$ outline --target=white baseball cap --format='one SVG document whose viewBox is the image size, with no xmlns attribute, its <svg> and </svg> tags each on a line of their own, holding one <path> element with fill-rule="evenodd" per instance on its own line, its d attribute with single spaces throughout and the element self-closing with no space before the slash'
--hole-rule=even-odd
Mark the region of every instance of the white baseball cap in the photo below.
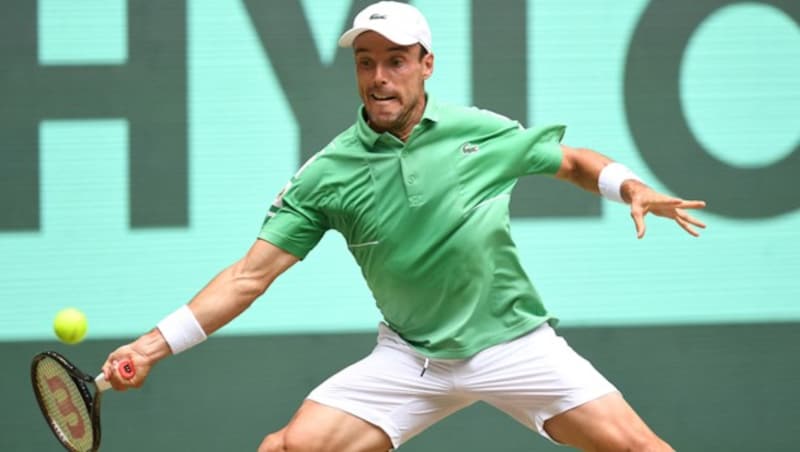
<svg viewBox="0 0 800 452">
<path fill-rule="evenodd" d="M 375 31 L 394 43 L 406 46 L 418 43 L 422 45 L 428 52 L 432 53 L 430 28 L 425 18 L 419 10 L 406 3 L 391 1 L 381 1 L 368 6 L 357 14 L 353 22 L 353 27 L 344 33 L 338 41 L 339 47 L 351 47 L 357 36 L 366 31 Z"/>
</svg>

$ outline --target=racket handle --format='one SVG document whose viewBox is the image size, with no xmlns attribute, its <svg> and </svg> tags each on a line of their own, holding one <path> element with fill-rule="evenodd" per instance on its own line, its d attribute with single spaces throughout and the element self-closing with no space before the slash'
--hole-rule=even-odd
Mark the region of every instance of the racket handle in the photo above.
<svg viewBox="0 0 800 452">
<path fill-rule="evenodd" d="M 106 391 L 111 388 L 111 384 L 106 379 L 104 374 L 100 373 L 95 379 L 95 383 L 98 391 L 102 392 Z"/>
</svg>

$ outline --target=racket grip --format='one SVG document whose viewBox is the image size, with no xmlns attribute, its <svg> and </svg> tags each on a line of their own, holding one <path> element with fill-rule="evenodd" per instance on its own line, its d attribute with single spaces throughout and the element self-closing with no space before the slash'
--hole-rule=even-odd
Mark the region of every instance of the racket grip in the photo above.
<svg viewBox="0 0 800 452">
<path fill-rule="evenodd" d="M 120 376 L 125 379 L 128 380 L 132 379 L 136 374 L 135 368 L 133 362 L 129 358 L 118 363 L 117 368 Z"/>
<path fill-rule="evenodd" d="M 122 361 L 117 364 L 117 369 L 120 375 L 124 378 L 128 380 L 132 379 L 136 374 L 134 365 L 132 361 L 128 359 Z M 99 391 L 103 392 L 111 388 L 111 384 L 106 379 L 104 374 L 100 373 L 95 379 L 95 382 Z"/>
</svg>

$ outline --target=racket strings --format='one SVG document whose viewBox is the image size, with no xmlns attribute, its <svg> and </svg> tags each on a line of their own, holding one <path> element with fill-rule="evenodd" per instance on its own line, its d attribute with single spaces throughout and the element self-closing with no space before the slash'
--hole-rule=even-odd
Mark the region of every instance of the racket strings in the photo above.
<svg viewBox="0 0 800 452">
<path fill-rule="evenodd" d="M 55 432 L 64 443 L 79 451 L 92 451 L 94 439 L 93 425 L 90 414 L 79 387 L 64 367 L 51 358 L 46 358 L 39 361 L 36 366 L 35 375 L 39 398 L 46 415 Z"/>
</svg>

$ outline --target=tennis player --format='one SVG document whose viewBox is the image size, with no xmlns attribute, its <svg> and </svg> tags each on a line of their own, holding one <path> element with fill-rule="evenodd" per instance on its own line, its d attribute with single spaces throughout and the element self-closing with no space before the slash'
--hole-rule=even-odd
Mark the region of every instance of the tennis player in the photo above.
<svg viewBox="0 0 800 452">
<path fill-rule="evenodd" d="M 280 274 L 305 257 L 329 228 L 339 231 L 360 266 L 384 319 L 379 326 L 376 346 L 369 356 L 337 373 L 311 392 L 287 426 L 265 437 L 257 451 L 387 451 L 398 447 L 436 422 L 477 401 L 485 401 L 550 440 L 589 451 L 668 451 L 673 449 L 648 428 L 615 387 L 554 332 L 555 318 L 547 311 L 521 265 L 509 229 L 509 196 L 519 176 L 548 175 L 629 205 L 638 238 L 644 237 L 646 213 L 668 218 L 694 237 L 704 224 L 686 212 L 706 205 L 701 201 L 687 201 L 655 192 L 623 165 L 593 151 L 560 144 L 566 127 L 558 125 L 528 128 L 492 112 L 443 104 L 425 91 L 425 82 L 434 72 L 434 55 L 428 23 L 418 10 L 404 3 L 378 2 L 356 15 L 353 27 L 341 36 L 339 45 L 353 48 L 358 92 L 363 103 L 354 124 L 303 165 L 277 197 L 253 246 L 243 258 L 224 270 L 188 303 L 162 320 L 155 329 L 110 354 L 102 370 L 116 389 L 141 386 L 155 362 L 194 346 L 248 308 Z M 131 381 L 120 378 L 112 363 L 132 358 L 138 373 Z"/>
</svg>

